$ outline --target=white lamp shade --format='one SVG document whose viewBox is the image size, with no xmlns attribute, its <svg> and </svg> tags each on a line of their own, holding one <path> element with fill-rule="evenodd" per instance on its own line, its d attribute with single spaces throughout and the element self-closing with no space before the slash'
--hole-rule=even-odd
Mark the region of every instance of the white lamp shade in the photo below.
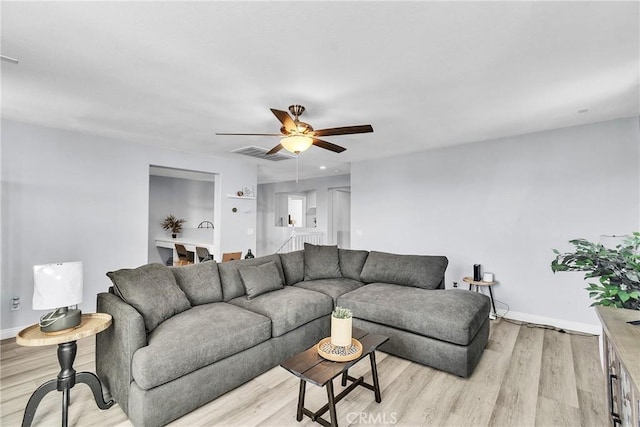
<svg viewBox="0 0 640 427">
<path fill-rule="evenodd" d="M 83 286 L 83 266 L 82 262 L 66 262 L 53 264 L 37 265 L 33 267 L 34 275 L 34 283 L 33 306 L 33 310 L 47 310 L 60 308 L 78 304 L 82 302 Z"/>
<path fill-rule="evenodd" d="M 312 145 L 313 141 L 311 137 L 296 135 L 283 138 L 280 142 L 283 147 L 288 151 L 295 153 L 299 153 L 304 151 L 308 149 Z"/>
</svg>

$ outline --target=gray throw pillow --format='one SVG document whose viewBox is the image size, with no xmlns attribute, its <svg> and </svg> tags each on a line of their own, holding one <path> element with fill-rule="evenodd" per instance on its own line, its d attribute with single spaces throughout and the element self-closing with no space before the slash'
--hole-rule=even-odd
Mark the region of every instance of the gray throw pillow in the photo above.
<svg viewBox="0 0 640 427">
<path fill-rule="evenodd" d="M 273 261 L 275 263 L 280 275 L 282 284 L 285 281 L 279 254 L 272 254 L 270 255 L 249 259 L 234 260 L 225 262 L 218 264 L 218 268 L 222 285 L 223 295 L 223 301 L 227 302 L 235 298 L 246 294 L 245 287 L 239 272 L 239 269 L 244 267 L 257 266 Z"/>
<path fill-rule="evenodd" d="M 304 243 L 304 276 L 305 280 L 315 280 L 322 279 L 339 278 L 343 277 L 340 268 L 338 250 L 337 246 L 315 245 Z"/>
<path fill-rule="evenodd" d="M 339 257 L 340 269 L 343 277 L 360 281 L 360 275 L 369 254 L 369 252 L 364 250 L 359 250 L 339 249 Z"/>
<path fill-rule="evenodd" d="M 214 261 L 208 261 L 190 265 L 170 268 L 175 278 L 178 285 L 186 295 L 192 306 L 222 301 L 223 297 L 221 284 L 218 269 L 218 264 Z"/>
<path fill-rule="evenodd" d="M 142 315 L 147 333 L 151 332 L 161 323 L 174 315 L 191 308 L 189 301 L 184 293 L 177 284 L 173 275 L 169 268 L 161 264 L 149 264 L 133 269 L 123 269 L 106 274 L 113 281 L 115 293 L 132 306 Z"/>
<path fill-rule="evenodd" d="M 238 270 L 242 279 L 247 297 L 247 299 L 252 299 L 262 294 L 284 288 L 281 277 L 275 262 L 271 261 L 257 266 L 252 266 L 242 267 Z"/>
<path fill-rule="evenodd" d="M 417 287 L 427 289 L 437 289 L 443 283 L 445 270 L 448 264 L 447 258 L 442 256 L 403 255 L 371 251 L 368 256 L 360 276 L 362 281 L 366 283 L 372 283 L 376 282 L 396 284 Z"/>
<path fill-rule="evenodd" d="M 287 285 L 293 285 L 304 280 L 304 251 L 302 250 L 292 252 L 279 254 Z"/>
</svg>

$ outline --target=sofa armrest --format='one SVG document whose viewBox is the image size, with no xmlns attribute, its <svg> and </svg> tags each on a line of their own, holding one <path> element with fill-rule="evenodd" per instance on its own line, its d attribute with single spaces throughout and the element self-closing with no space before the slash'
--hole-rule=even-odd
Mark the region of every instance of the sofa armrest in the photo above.
<svg viewBox="0 0 640 427">
<path fill-rule="evenodd" d="M 110 314 L 113 318 L 111 327 L 96 335 L 96 371 L 111 396 L 122 408 L 124 412 L 128 414 L 128 399 L 130 383 L 133 381 L 131 368 L 133 355 L 138 349 L 147 345 L 147 340 L 143 318 L 137 310 L 112 293 L 100 293 L 97 297 L 97 311 Z"/>
</svg>

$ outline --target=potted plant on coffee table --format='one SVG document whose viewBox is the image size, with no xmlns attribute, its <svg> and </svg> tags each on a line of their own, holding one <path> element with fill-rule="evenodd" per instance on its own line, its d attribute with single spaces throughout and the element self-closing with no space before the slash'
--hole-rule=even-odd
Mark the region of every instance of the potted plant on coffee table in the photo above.
<svg viewBox="0 0 640 427">
<path fill-rule="evenodd" d="M 331 343 L 332 345 L 341 347 L 350 346 L 352 342 L 352 312 L 348 308 L 336 307 L 332 313 L 331 320 Z"/>
<path fill-rule="evenodd" d="M 624 238 L 622 242 L 613 249 L 606 247 L 600 243 L 593 243 L 583 239 L 577 239 L 569 241 L 575 248 L 575 252 L 561 253 L 554 249 L 556 257 L 551 264 L 551 268 L 554 273 L 560 271 L 582 271 L 586 272 L 584 279 L 598 279 L 598 283 L 590 282 L 586 289 L 594 300 L 592 306 L 597 305 L 610 306 L 636 310 L 640 310 L 640 232 L 634 232 L 633 234 Z"/>
<path fill-rule="evenodd" d="M 187 221 L 181 218 L 179 219 L 171 213 L 162 221 L 161 225 L 164 230 L 171 230 L 172 238 L 176 238 L 178 233 L 182 231 L 183 224 Z"/>
</svg>

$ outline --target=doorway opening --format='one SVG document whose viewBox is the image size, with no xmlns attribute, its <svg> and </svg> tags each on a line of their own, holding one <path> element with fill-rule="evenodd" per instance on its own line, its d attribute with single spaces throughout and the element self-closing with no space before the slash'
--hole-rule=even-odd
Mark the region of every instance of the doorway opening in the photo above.
<svg viewBox="0 0 640 427">
<path fill-rule="evenodd" d="M 350 249 L 350 243 L 351 225 L 350 220 L 351 216 L 350 195 L 350 187 L 333 188 L 328 190 L 329 195 L 328 199 L 329 203 L 328 234 L 328 244 L 335 245 L 343 249 Z"/>
<path fill-rule="evenodd" d="M 195 252 L 195 246 L 200 245 L 209 249 L 220 248 L 215 228 L 219 217 L 216 213 L 220 210 L 215 201 L 216 195 L 219 191 L 219 180 L 214 173 L 203 172 L 151 165 L 149 169 L 148 254 L 148 263 L 172 264 L 174 256 L 174 243 L 188 242 L 193 244 L 191 249 Z M 182 230 L 175 239 L 171 237 L 171 232 L 163 229 L 160 224 L 169 214 L 186 220 Z"/>
</svg>

